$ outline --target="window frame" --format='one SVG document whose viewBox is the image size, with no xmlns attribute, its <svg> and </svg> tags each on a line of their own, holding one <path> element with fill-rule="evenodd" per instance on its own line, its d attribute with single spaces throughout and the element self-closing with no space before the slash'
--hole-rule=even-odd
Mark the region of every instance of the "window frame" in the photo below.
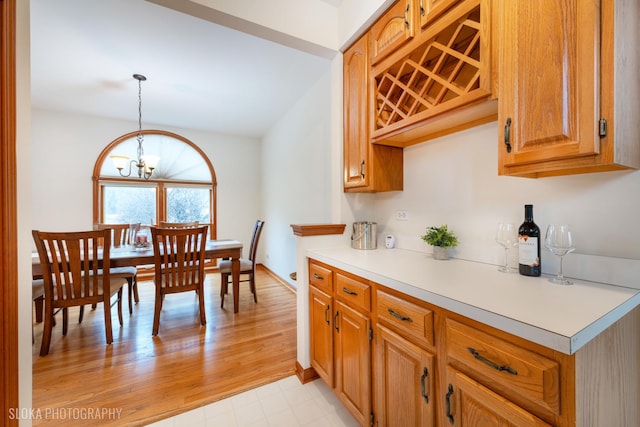
<svg viewBox="0 0 640 427">
<path fill-rule="evenodd" d="M 206 188 L 210 190 L 210 210 L 209 239 L 215 240 L 217 236 L 217 181 L 214 168 L 207 156 L 198 146 L 186 138 L 171 132 L 160 130 L 143 130 L 142 135 L 161 135 L 176 139 L 190 146 L 199 154 L 208 167 L 211 177 L 211 182 L 183 180 L 154 179 L 153 175 L 149 180 L 142 179 L 145 187 L 156 187 L 156 221 L 165 221 L 167 213 L 166 187 L 177 187 L 175 186 Z M 116 146 L 127 140 L 134 138 L 138 135 L 138 130 L 121 136 L 112 141 L 102 150 L 95 163 L 92 176 L 93 186 L 93 223 L 102 223 L 104 219 L 104 187 L 110 183 L 117 183 L 123 185 L 135 185 L 141 183 L 141 178 L 135 177 L 127 177 L 99 176 L 104 162 L 110 162 L 109 155 Z"/>
</svg>

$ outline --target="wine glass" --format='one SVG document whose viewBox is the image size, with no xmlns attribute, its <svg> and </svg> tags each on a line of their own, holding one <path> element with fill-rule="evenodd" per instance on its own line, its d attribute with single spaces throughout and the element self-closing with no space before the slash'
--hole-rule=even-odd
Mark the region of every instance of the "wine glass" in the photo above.
<svg viewBox="0 0 640 427">
<path fill-rule="evenodd" d="M 504 266 L 500 267 L 498 271 L 510 273 L 516 272 L 516 269 L 509 267 L 508 263 L 508 259 L 509 249 L 514 246 L 518 244 L 518 237 L 517 230 L 514 224 L 508 223 L 499 223 L 496 236 L 496 242 L 505 248 L 505 262 Z"/>
<path fill-rule="evenodd" d="M 544 246 L 550 252 L 560 257 L 560 266 L 558 275 L 548 280 L 553 283 L 563 285 L 570 285 L 574 283 L 566 279 L 563 275 L 563 264 L 562 264 L 564 255 L 574 251 L 575 249 L 571 232 L 568 225 L 562 224 L 560 225 L 550 224 L 547 229 Z"/>
</svg>

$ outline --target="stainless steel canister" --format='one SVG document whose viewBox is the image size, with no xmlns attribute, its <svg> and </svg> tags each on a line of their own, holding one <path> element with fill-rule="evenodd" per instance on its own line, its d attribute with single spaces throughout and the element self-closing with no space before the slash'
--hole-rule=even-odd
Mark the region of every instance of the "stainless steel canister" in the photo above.
<svg viewBox="0 0 640 427">
<path fill-rule="evenodd" d="M 368 221 L 353 222 L 353 228 L 351 238 L 351 247 L 355 249 L 376 249 L 377 245 L 377 235 L 376 231 L 377 227 L 377 223 Z"/>
</svg>

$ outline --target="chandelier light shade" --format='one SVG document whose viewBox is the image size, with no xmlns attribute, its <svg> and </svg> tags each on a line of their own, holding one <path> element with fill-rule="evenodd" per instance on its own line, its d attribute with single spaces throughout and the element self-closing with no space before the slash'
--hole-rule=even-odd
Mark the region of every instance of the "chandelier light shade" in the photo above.
<svg viewBox="0 0 640 427">
<path fill-rule="evenodd" d="M 142 112 L 142 98 L 141 85 L 142 81 L 146 81 L 146 76 L 138 74 L 133 74 L 133 78 L 138 80 L 138 134 L 136 138 L 138 143 L 137 154 L 137 158 L 132 160 L 125 156 L 119 156 L 115 155 L 110 157 L 115 167 L 123 177 L 129 177 L 135 167 L 139 178 L 149 179 L 152 175 L 159 161 L 159 157 L 150 155 L 145 156 L 143 146 L 142 121 L 141 122 Z M 128 169 L 127 173 L 122 172 L 128 164 Z"/>
</svg>

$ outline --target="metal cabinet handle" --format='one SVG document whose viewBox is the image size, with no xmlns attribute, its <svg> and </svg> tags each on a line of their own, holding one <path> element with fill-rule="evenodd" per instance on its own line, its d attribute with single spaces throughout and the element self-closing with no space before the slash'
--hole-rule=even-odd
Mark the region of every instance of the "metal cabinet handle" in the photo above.
<svg viewBox="0 0 640 427">
<path fill-rule="evenodd" d="M 313 276 L 316 279 L 320 280 L 324 280 L 324 277 L 317 274 L 318 273 L 313 273 L 312 277 Z"/>
<path fill-rule="evenodd" d="M 429 401 L 428 395 L 426 391 L 426 381 L 428 377 L 428 370 L 425 366 L 421 378 L 421 395 L 424 399 L 426 404 L 430 402 Z"/>
<path fill-rule="evenodd" d="M 347 293 L 349 295 L 357 296 L 358 294 L 357 292 L 349 290 L 348 288 L 344 287 L 342 288 L 343 292 Z"/>
<path fill-rule="evenodd" d="M 446 415 L 449 421 L 452 426 L 454 423 L 454 419 L 453 414 L 451 410 L 451 398 L 454 392 L 453 387 L 450 383 L 448 386 L 448 390 L 445 397 L 446 409 Z"/>
<path fill-rule="evenodd" d="M 325 311 L 325 320 L 328 325 L 330 324 L 330 317 L 329 313 L 330 309 L 330 305 L 327 305 Z"/>
<path fill-rule="evenodd" d="M 408 1 L 407 3 L 404 15 L 404 20 L 405 26 L 408 30 L 410 28 L 410 24 L 408 20 L 408 13 L 410 10 L 410 4 Z"/>
<path fill-rule="evenodd" d="M 362 179 L 366 178 L 365 177 L 365 162 L 366 161 L 362 160 L 360 167 L 361 172 L 360 173 Z"/>
<path fill-rule="evenodd" d="M 405 321 L 411 323 L 414 321 L 409 317 L 407 316 L 403 316 L 395 312 L 393 309 L 389 308 L 388 309 L 388 313 L 392 316 L 402 321 Z"/>
<path fill-rule="evenodd" d="M 339 313 L 337 310 L 334 316 L 334 325 L 336 332 L 339 332 L 338 319 Z"/>
<path fill-rule="evenodd" d="M 504 129 L 504 142 L 506 146 L 507 153 L 510 153 L 512 149 L 510 140 L 510 136 L 511 118 L 507 118 L 506 123 Z"/>
<path fill-rule="evenodd" d="M 507 365 L 500 365 L 481 355 L 474 349 L 468 346 L 468 351 L 472 354 L 475 359 L 487 365 L 496 370 L 501 372 L 503 371 L 513 375 L 517 375 L 518 374 L 516 370 Z"/>
<path fill-rule="evenodd" d="M 420 12 L 421 16 L 424 16 L 426 12 L 426 10 L 423 4 L 423 0 L 420 0 L 419 3 Z"/>
</svg>

